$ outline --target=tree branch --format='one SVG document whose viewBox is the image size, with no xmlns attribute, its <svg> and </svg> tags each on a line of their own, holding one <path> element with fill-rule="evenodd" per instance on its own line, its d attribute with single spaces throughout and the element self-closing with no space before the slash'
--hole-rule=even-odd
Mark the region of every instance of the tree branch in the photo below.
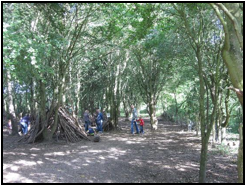
<svg viewBox="0 0 246 186">
<path fill-rule="evenodd" d="M 241 34 L 240 33 L 239 25 L 236 19 L 225 6 L 221 3 L 215 3 L 216 7 L 217 6 L 226 14 L 233 24 L 236 34 L 237 38 L 241 48 L 242 51 L 244 47 L 243 44 L 243 38 Z"/>
<path fill-rule="evenodd" d="M 224 31 L 225 35 L 225 39 L 224 48 L 227 50 L 229 50 L 230 46 L 229 39 L 229 34 L 227 26 L 227 24 L 223 18 L 220 12 L 219 11 L 218 7 L 213 4 L 215 3 L 210 3 L 210 4 L 215 11 L 216 14 L 220 21 L 223 26 Z"/>
</svg>

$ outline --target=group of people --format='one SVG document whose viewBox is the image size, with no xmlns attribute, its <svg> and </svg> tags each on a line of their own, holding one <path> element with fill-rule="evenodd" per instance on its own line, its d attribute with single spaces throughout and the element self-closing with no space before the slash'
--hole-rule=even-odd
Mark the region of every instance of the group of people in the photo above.
<svg viewBox="0 0 246 186">
<path fill-rule="evenodd" d="M 141 117 L 141 115 L 138 119 L 137 113 L 137 109 L 133 106 L 135 105 L 131 105 L 132 111 L 131 130 L 131 134 L 144 134 L 143 125 L 144 127 L 144 121 Z M 94 135 L 95 131 L 92 127 L 93 116 L 90 114 L 88 110 L 85 110 L 83 117 L 85 124 L 85 132 L 90 135 Z M 102 113 L 98 107 L 96 110 L 96 114 L 94 117 L 96 125 L 96 128 L 97 132 L 102 133 L 103 131 L 103 122 L 104 118 Z M 29 125 L 30 125 L 30 119 L 29 114 L 26 114 L 20 121 L 20 126 L 22 134 L 27 134 Z M 12 130 L 11 120 L 8 121 L 8 126 L 9 130 Z M 137 122 L 139 122 L 140 130 L 139 130 Z M 134 133 L 134 128 L 135 126 L 136 133 Z"/>
<path fill-rule="evenodd" d="M 132 106 L 131 104 L 132 112 L 131 130 L 131 134 L 144 134 L 144 130 L 143 128 L 144 124 L 144 120 L 141 117 L 141 115 L 138 119 L 137 112 L 137 111 L 133 104 Z M 84 118 L 84 124 L 85 122 L 84 128 L 85 126 L 85 132 L 89 135 L 94 135 L 95 131 L 92 127 L 91 125 L 92 121 L 92 114 L 91 116 L 88 110 L 85 110 L 83 120 Z M 95 118 L 96 126 L 96 130 L 100 133 L 104 132 L 103 131 L 102 127 L 103 125 L 103 119 L 104 121 L 103 115 L 100 110 L 101 109 L 96 109 L 96 114 Z M 136 133 L 134 133 L 134 128 L 135 126 Z M 137 123 L 137 122 L 139 122 L 139 128 Z M 140 131 L 139 129 L 140 126 Z"/>
<path fill-rule="evenodd" d="M 91 134 L 93 133 L 94 135 L 94 130 L 91 125 L 92 125 L 93 116 L 91 115 L 90 114 L 88 110 L 85 110 L 84 115 L 84 119 L 83 117 L 85 124 L 85 132 L 89 133 L 87 134 Z M 97 108 L 96 111 L 95 120 L 96 126 L 96 130 L 100 133 L 104 132 L 103 131 L 103 119 L 104 121 L 103 115 L 99 108 Z"/>
</svg>

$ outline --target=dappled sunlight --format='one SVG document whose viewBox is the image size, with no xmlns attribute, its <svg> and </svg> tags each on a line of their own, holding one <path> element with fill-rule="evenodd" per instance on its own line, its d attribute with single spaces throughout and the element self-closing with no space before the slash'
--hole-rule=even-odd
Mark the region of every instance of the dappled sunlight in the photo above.
<svg viewBox="0 0 246 186">
<path fill-rule="evenodd" d="M 38 148 L 34 148 L 34 147 L 29 150 L 31 151 L 40 151 L 42 149 Z"/>
<path fill-rule="evenodd" d="M 116 136 L 115 138 L 109 138 L 106 140 L 112 141 L 116 141 L 114 140 L 121 141 L 128 141 L 128 139 L 123 137 Z"/>
<path fill-rule="evenodd" d="M 14 173 L 11 172 L 7 173 L 3 173 L 4 177 L 3 175 L 3 182 L 6 183 L 34 183 L 34 181 L 28 178 L 26 178 L 17 173 Z"/>
<path fill-rule="evenodd" d="M 89 153 L 100 153 L 104 151 L 101 150 L 88 150 Z"/>
<path fill-rule="evenodd" d="M 108 132 L 102 135 L 99 143 L 95 143 L 88 141 L 78 143 L 66 144 L 48 144 L 52 147 L 47 149 L 47 146 L 42 144 L 35 144 L 35 147 L 31 146 L 21 147 L 14 150 L 3 151 L 4 159 L 12 162 L 3 164 L 4 178 L 4 182 L 14 182 L 18 183 L 27 182 L 33 182 L 37 183 L 45 181 L 47 183 L 64 183 L 68 182 L 77 183 L 114 183 L 117 181 L 121 182 L 138 183 L 153 182 L 157 179 L 161 182 L 175 182 L 178 178 L 183 182 L 191 180 L 198 181 L 191 175 L 197 175 L 199 170 L 200 147 L 199 138 L 192 134 L 183 133 L 172 131 L 169 127 L 170 132 L 160 129 L 153 132 L 147 128 L 144 135 L 132 135 L 126 132 L 130 129 L 126 127 L 125 131 L 121 131 L 116 133 L 112 133 Z M 225 171 L 225 165 L 228 160 L 224 157 L 214 156 L 214 161 L 221 162 L 215 166 L 219 169 Z M 12 174 L 16 177 L 12 180 L 6 178 L 7 173 L 17 173 L 19 174 Z M 27 169 L 30 174 L 25 173 Z M 221 173 L 217 175 L 221 178 Z"/>
<path fill-rule="evenodd" d="M 85 163 L 83 164 L 81 165 L 83 166 L 89 166 L 89 164 Z"/>
<path fill-rule="evenodd" d="M 106 159 L 102 156 L 100 156 L 97 158 L 105 160 Z"/>
<path fill-rule="evenodd" d="M 14 165 L 9 168 L 13 171 L 18 171 L 19 169 L 19 167 Z"/>
<path fill-rule="evenodd" d="M 12 182 L 19 181 L 19 180 L 21 177 L 21 175 L 17 173 L 13 173 L 12 172 L 8 173 L 5 173 L 7 174 L 3 173 L 4 175 L 4 180 L 2 181 L 7 182 Z"/>
<path fill-rule="evenodd" d="M 56 155 L 61 156 L 63 156 L 67 153 L 61 152 L 54 152 L 55 157 Z"/>
<path fill-rule="evenodd" d="M 47 179 L 46 183 L 51 183 L 55 182 L 53 183 L 59 182 L 55 180 L 63 180 L 63 178 L 56 174 L 52 173 L 45 173 L 39 172 L 37 173 L 32 173 L 29 175 L 33 178 L 41 177 L 45 179 L 46 181 Z M 58 170 L 56 171 L 60 171 L 62 170 Z"/>
<path fill-rule="evenodd" d="M 6 169 L 10 169 L 10 170 L 15 172 L 19 170 L 20 167 L 13 164 L 4 164 L 3 167 L 3 171 L 8 170 Z"/>
<path fill-rule="evenodd" d="M 25 160 L 21 160 L 13 162 L 16 164 L 20 164 L 22 166 L 30 166 L 37 165 L 37 163 L 33 161 L 27 160 L 29 161 Z"/>
<path fill-rule="evenodd" d="M 181 172 L 187 171 L 192 169 L 199 170 L 199 166 L 198 165 L 194 165 L 193 163 L 193 165 L 189 164 L 179 164 L 176 166 L 174 167 L 179 171 L 183 171 Z"/>
<path fill-rule="evenodd" d="M 19 152 L 3 152 L 3 155 L 15 155 L 24 156 L 29 155 L 27 153 Z"/>
<path fill-rule="evenodd" d="M 114 155 L 110 155 L 106 157 L 108 158 L 118 160 L 118 157 L 112 156 Z"/>
<path fill-rule="evenodd" d="M 84 146 L 79 146 L 78 149 L 82 149 L 87 150 L 89 146 L 83 145 Z"/>
<path fill-rule="evenodd" d="M 126 144 L 140 144 L 140 142 L 136 141 L 126 141 Z"/>
<path fill-rule="evenodd" d="M 92 163 L 94 161 L 88 160 L 87 157 L 85 161 L 88 163 Z"/>
</svg>

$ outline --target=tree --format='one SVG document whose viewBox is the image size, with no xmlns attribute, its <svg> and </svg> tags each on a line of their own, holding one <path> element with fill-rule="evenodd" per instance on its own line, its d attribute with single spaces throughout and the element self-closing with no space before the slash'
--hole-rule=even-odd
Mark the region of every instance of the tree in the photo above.
<svg viewBox="0 0 246 186">
<path fill-rule="evenodd" d="M 171 72 L 172 72 L 170 60 L 168 54 L 171 50 L 167 49 L 168 45 L 163 45 L 164 39 L 167 44 L 168 42 L 168 38 L 161 38 L 158 34 L 153 31 L 155 33 L 150 33 L 148 38 L 142 42 L 133 49 L 133 52 L 135 56 L 135 62 L 136 66 L 134 70 L 136 82 L 135 81 L 134 86 L 137 86 L 142 97 L 144 102 L 147 104 L 149 110 L 149 114 L 151 121 L 151 128 L 157 131 L 157 126 L 158 122 L 156 116 L 156 107 L 159 96 L 159 94 L 163 88 L 168 79 L 171 79 Z M 162 41 L 159 44 L 158 41 Z"/>
<path fill-rule="evenodd" d="M 228 70 L 230 77 L 231 82 L 234 88 L 238 89 L 243 92 L 243 56 L 242 50 L 243 52 L 243 36 L 241 32 L 242 31 L 243 15 L 243 10 L 240 3 L 210 3 L 213 8 L 220 21 L 223 26 L 224 34 L 224 44 L 222 50 L 222 57 L 225 64 Z M 243 94 L 241 94 L 237 93 L 237 96 L 243 108 Z M 225 15 L 224 17 L 219 10 L 220 8 Z"/>
<path fill-rule="evenodd" d="M 86 108 L 93 113 L 97 107 L 110 113 L 113 124 L 118 127 L 121 106 L 124 111 L 126 118 L 129 118 L 131 104 L 137 106 L 146 105 L 151 121 L 151 129 L 157 129 L 156 107 L 161 104 L 169 119 L 176 122 L 186 123 L 190 120 L 200 124 L 202 142 L 199 179 L 200 183 L 206 181 L 206 166 L 209 138 L 212 131 L 214 142 L 219 133 L 217 128 L 238 125 L 242 119 L 242 109 L 235 103 L 236 95 L 242 107 L 243 99 L 243 65 L 242 58 L 243 54 L 242 17 L 242 4 L 238 3 L 231 4 L 213 3 L 209 4 L 201 3 L 178 4 L 144 3 L 107 3 L 103 4 L 93 3 L 28 3 L 24 4 L 10 3 L 3 3 L 3 88 L 4 106 L 9 114 L 18 121 L 18 115 L 30 112 L 33 117 L 38 128 L 34 141 L 39 137 L 45 140 L 50 140 L 57 130 L 59 119 L 59 107 L 66 105 L 78 118 Z M 242 169 L 243 145 L 241 141 L 238 157 L 239 180 L 242 181 Z M 50 115 L 55 121 L 50 125 Z M 227 79 L 229 74 L 233 87 Z"/>
<path fill-rule="evenodd" d="M 213 85 L 210 85 L 210 83 L 207 79 L 205 72 L 204 74 L 205 67 L 204 54 L 207 54 L 204 50 L 205 44 L 207 40 L 212 40 L 208 37 L 209 35 L 208 28 L 212 28 L 210 22 L 208 21 L 211 17 L 203 15 L 206 9 L 204 5 L 195 6 L 191 5 L 182 5 L 178 7 L 177 5 L 173 4 L 173 6 L 178 13 L 182 21 L 186 31 L 187 37 L 189 38 L 189 42 L 195 53 L 198 66 L 199 84 L 200 84 L 199 95 L 200 95 L 199 100 L 200 110 L 199 108 L 201 130 L 202 146 L 201 150 L 200 167 L 199 178 L 199 182 L 203 183 L 206 182 L 206 163 L 207 159 L 208 143 L 211 132 L 214 124 L 215 118 L 215 114 L 217 110 L 218 100 L 218 93 L 219 81 L 218 77 L 219 69 L 219 61 L 220 59 L 217 51 L 217 56 L 215 52 L 214 61 L 215 67 L 216 69 L 214 75 L 211 80 L 212 80 Z M 205 115 L 205 91 L 209 92 L 209 86 L 214 88 L 210 89 L 211 93 L 211 97 L 213 101 L 213 109 L 210 118 L 208 114 L 209 109 L 207 104 L 207 118 Z M 189 16 L 186 15 L 189 10 Z M 210 14 L 209 11 L 208 9 L 207 14 Z M 207 100 L 209 95 L 207 94 Z M 206 89 L 204 88 L 206 84 Z M 196 14 L 196 17 L 193 16 Z"/>
<path fill-rule="evenodd" d="M 223 26 L 224 34 L 224 44 L 222 50 L 222 57 L 225 64 L 228 70 L 230 77 L 231 82 L 234 88 L 233 90 L 236 92 L 237 96 L 243 109 L 243 52 L 242 52 L 244 48 L 243 43 L 243 35 L 242 31 L 243 19 L 243 11 L 242 4 L 238 3 L 210 3 L 220 21 Z M 243 151 L 241 148 L 244 146 L 241 143 L 239 149 L 238 156 L 238 166 L 239 182 L 243 184 L 242 169 L 243 165 L 242 165 Z M 224 13 L 224 17 L 219 10 L 219 9 Z M 239 137 L 242 139 L 242 136 Z"/>
</svg>

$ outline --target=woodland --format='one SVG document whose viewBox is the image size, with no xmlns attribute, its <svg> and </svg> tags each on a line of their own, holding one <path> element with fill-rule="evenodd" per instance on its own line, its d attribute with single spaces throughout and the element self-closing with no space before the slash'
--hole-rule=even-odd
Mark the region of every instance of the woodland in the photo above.
<svg viewBox="0 0 246 186">
<path fill-rule="evenodd" d="M 244 34 L 244 3 L 75 3 L 2 3 L 2 108 L 3 162 L 4 182 L 12 182 L 11 175 L 19 174 L 9 172 L 15 160 L 29 161 L 30 156 L 24 154 L 40 146 L 37 156 L 45 157 L 52 153 L 65 159 L 44 160 L 43 164 L 61 164 L 66 161 L 74 167 L 86 159 L 79 159 L 76 164 L 68 157 L 70 153 L 82 153 L 85 158 L 90 156 L 88 149 L 93 148 L 91 152 L 103 152 L 108 149 L 109 156 L 114 156 L 114 162 L 102 177 L 96 177 L 96 182 L 132 182 L 127 172 L 130 167 L 124 167 L 123 162 L 131 164 L 127 158 L 131 158 L 127 153 L 131 152 L 138 157 L 132 169 L 139 178 L 139 183 L 150 182 L 201 183 L 214 182 L 207 176 L 212 169 L 207 170 L 212 161 L 216 162 L 211 153 L 211 149 L 228 146 L 228 136 L 232 135 L 237 136 L 233 144 L 237 144 L 234 164 L 235 182 L 244 183 L 244 142 L 243 138 L 244 96 L 243 90 L 244 84 L 243 60 Z M 172 180 L 167 174 L 169 168 L 161 169 L 169 158 L 168 152 L 175 153 L 182 149 L 183 158 L 189 158 L 194 147 L 198 146 L 195 178 L 191 177 L 178 180 Z M 100 108 L 106 118 L 103 125 L 104 132 L 99 143 L 95 143 L 85 134 L 82 117 L 87 108 L 92 115 L 96 108 Z M 130 135 L 131 115 L 131 105 L 135 106 L 145 121 L 146 130 L 142 138 L 136 135 Z M 20 136 L 18 127 L 20 120 L 26 114 L 30 114 L 31 127 L 28 133 Z M 39 158 L 33 165 L 37 166 L 34 182 L 49 182 L 54 172 L 50 169 L 47 177 L 39 173 Z M 143 163 L 137 161 L 142 159 L 146 162 L 156 158 L 160 169 L 144 167 L 140 170 Z M 90 178 L 83 173 L 79 179 L 62 180 L 62 176 L 54 182 L 89 182 Z M 57 144 L 54 139 L 60 129 L 64 137 L 65 145 Z M 11 120 L 12 132 L 8 136 L 4 132 L 7 120 Z M 97 159 L 100 168 L 104 169 L 105 153 Z M 229 183 L 231 174 L 226 167 L 222 173 L 226 175 L 225 182 Z M 98 170 L 86 166 L 79 168 L 91 173 Z M 151 169 L 153 171 L 145 178 L 140 174 Z M 222 155 L 219 161 L 224 167 L 228 166 Z M 136 147 L 132 143 L 146 144 L 143 149 Z M 194 144 L 183 149 L 189 138 Z M 127 171 L 116 179 L 112 179 L 121 171 Z M 170 171 L 177 165 L 175 160 L 170 166 Z M 16 163 L 17 168 L 21 173 L 24 169 Z M 55 170 L 66 171 L 66 166 Z M 87 152 L 83 147 L 88 147 Z M 77 172 L 70 175 L 75 176 Z"/>
</svg>

